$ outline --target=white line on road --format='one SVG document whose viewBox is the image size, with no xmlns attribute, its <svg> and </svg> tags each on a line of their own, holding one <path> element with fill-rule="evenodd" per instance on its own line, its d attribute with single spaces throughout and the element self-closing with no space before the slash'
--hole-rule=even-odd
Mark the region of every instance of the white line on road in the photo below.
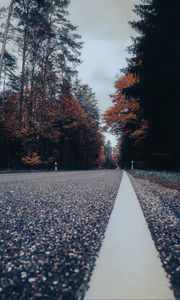
<svg viewBox="0 0 180 300">
<path fill-rule="evenodd" d="M 140 299 L 169 300 L 174 299 L 173 293 L 169 287 L 169 282 L 163 269 L 156 249 L 146 222 L 134 190 L 130 181 L 126 173 L 124 171 L 122 180 L 114 207 L 110 219 L 102 246 L 98 258 L 96 262 L 96 266 L 91 278 L 90 287 L 85 296 L 85 300 L 112 299 Z"/>
</svg>

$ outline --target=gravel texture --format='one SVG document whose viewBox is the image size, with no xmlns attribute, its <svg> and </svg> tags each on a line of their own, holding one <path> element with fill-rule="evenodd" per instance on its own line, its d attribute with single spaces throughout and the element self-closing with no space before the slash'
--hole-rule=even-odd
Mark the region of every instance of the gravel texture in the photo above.
<svg viewBox="0 0 180 300">
<path fill-rule="evenodd" d="M 149 172 L 132 171 L 130 177 L 134 187 L 147 222 L 162 262 L 162 264 L 170 280 L 176 299 L 180 299 L 180 266 L 179 262 L 180 254 L 180 237 L 179 233 L 180 201 L 180 184 L 178 180 L 180 176 L 176 173 L 171 176 L 172 173 L 163 173 L 161 178 L 160 172 Z"/>
<path fill-rule="evenodd" d="M 98 253 L 120 184 L 121 174 L 120 170 L 111 170 L 105 171 L 100 171 L 68 172 L 46 173 L 14 174 L 0 174 L 0 277 L 0 299 L 19 299 L 60 299 L 83 299 L 92 270 Z"/>
</svg>

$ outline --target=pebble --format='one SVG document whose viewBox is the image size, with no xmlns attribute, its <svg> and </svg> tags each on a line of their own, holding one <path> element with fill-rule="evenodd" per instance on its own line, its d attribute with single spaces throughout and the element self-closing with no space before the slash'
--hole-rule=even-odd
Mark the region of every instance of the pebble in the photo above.
<svg viewBox="0 0 180 300">
<path fill-rule="evenodd" d="M 27 280 L 31 283 L 35 282 L 37 280 L 34 278 L 30 278 Z"/>
<path fill-rule="evenodd" d="M 21 272 L 21 278 L 26 278 L 27 277 L 27 273 L 25 272 Z"/>
<path fill-rule="evenodd" d="M 79 269 L 75 269 L 74 272 L 75 273 L 79 273 Z"/>
</svg>

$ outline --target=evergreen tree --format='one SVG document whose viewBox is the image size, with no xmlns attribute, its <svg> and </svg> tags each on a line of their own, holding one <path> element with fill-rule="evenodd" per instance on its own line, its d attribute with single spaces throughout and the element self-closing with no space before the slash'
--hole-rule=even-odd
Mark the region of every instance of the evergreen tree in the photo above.
<svg viewBox="0 0 180 300">
<path fill-rule="evenodd" d="M 97 122 L 99 122 L 99 109 L 98 109 L 96 97 L 91 88 L 86 84 L 82 84 L 80 80 L 76 79 L 73 86 L 73 91 L 76 97 L 80 102 L 81 105 L 85 111 L 86 112 L 90 115 L 91 118 Z"/>
<path fill-rule="evenodd" d="M 178 0 L 172 2 L 161 0 L 143 0 L 140 4 L 135 6 L 135 11 L 141 19 L 131 22 L 132 27 L 139 33 L 138 37 L 134 39 L 134 44 L 129 50 L 133 55 L 129 62 L 128 71 L 136 75 L 138 80 L 134 86 L 129 88 L 124 91 L 130 97 L 138 98 L 140 101 L 142 117 L 148 120 L 149 125 L 149 129 L 146 141 L 144 145 L 148 154 L 146 159 L 149 163 L 149 167 L 162 168 L 180 168 L 180 163 L 179 156 L 180 144 L 178 140 L 178 131 L 179 123 L 178 119 L 179 113 L 179 90 L 178 86 L 179 78 L 180 58 L 179 54 L 180 30 L 179 24 L 180 4 Z"/>
</svg>

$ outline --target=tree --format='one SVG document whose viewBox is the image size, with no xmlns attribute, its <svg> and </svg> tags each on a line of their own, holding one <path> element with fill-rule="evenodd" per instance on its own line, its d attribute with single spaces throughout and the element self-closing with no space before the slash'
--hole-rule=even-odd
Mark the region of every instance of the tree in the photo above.
<svg viewBox="0 0 180 300">
<path fill-rule="evenodd" d="M 18 115 L 18 106 L 19 96 L 16 91 L 6 102 L 0 112 L 1 119 L 0 123 L 1 135 L 1 143 L 0 152 L 4 155 L 1 155 L 0 163 L 1 167 L 7 167 L 11 168 L 26 167 L 48 167 L 52 168 L 55 161 L 57 161 L 59 166 L 64 169 L 83 169 L 96 167 L 99 150 L 102 144 L 102 136 L 100 132 L 99 126 L 81 106 L 79 101 L 70 93 L 65 95 L 55 102 L 46 101 L 39 96 L 38 107 L 36 107 L 36 119 L 32 118 L 29 114 L 30 101 L 26 101 L 24 108 L 24 125 L 22 128 Z M 5 152 L 6 156 L 4 157 Z"/>
<path fill-rule="evenodd" d="M 99 152 L 98 159 L 97 163 L 99 168 L 104 168 L 105 166 L 105 149 L 104 145 L 100 147 Z"/>
<path fill-rule="evenodd" d="M 138 98 L 140 102 L 141 111 L 144 118 L 148 120 L 149 126 L 149 132 L 146 145 L 146 150 L 148 153 L 148 163 L 149 167 L 160 168 L 180 168 L 180 163 L 179 154 L 180 144 L 177 138 L 179 123 L 178 119 L 179 111 L 179 87 L 178 89 L 180 63 L 179 52 L 180 31 L 179 26 L 179 20 L 180 8 L 179 1 L 175 0 L 171 6 L 168 1 L 158 0 L 143 0 L 140 4 L 135 6 L 135 11 L 141 19 L 131 22 L 132 27 L 138 32 L 138 37 L 134 39 L 133 46 L 129 49 L 132 57 L 129 61 L 128 70 L 136 76 L 138 80 L 133 86 L 124 92 L 130 97 Z"/>
<path fill-rule="evenodd" d="M 59 163 L 62 167 L 71 169 L 75 168 L 79 169 L 84 168 L 90 168 L 95 167 L 95 163 L 98 157 L 99 149 L 101 145 L 101 135 L 99 131 L 99 126 L 84 109 L 81 105 L 79 101 L 70 94 L 66 94 L 59 102 L 58 107 L 58 112 L 57 119 L 55 122 L 56 127 L 62 135 L 58 145 L 59 151 Z"/>
<path fill-rule="evenodd" d="M 37 0 L 14 0 L 13 6 L 13 10 L 11 13 L 12 25 L 12 39 L 16 42 L 19 52 L 17 56 L 18 61 L 18 65 L 21 64 L 21 68 L 19 90 L 20 95 L 19 108 L 19 118 L 23 120 L 23 109 L 24 103 L 27 98 L 25 95 L 27 87 L 32 91 L 28 94 L 31 99 L 31 107 L 30 114 L 33 114 L 34 104 L 34 99 L 37 92 L 41 89 L 41 93 L 44 93 L 44 97 L 47 97 L 52 100 L 57 100 L 61 94 L 62 96 L 64 82 L 70 82 L 76 73 L 76 65 L 80 63 L 79 55 L 82 43 L 79 41 L 80 37 L 76 32 L 76 27 L 72 25 L 67 18 L 69 1 L 67 0 L 56 1 L 44 0 L 39 1 Z"/>
<path fill-rule="evenodd" d="M 115 83 L 116 93 L 112 96 L 113 106 L 108 109 L 104 114 L 103 118 L 105 123 L 104 130 L 109 130 L 116 135 L 119 141 L 120 151 L 120 161 L 122 167 L 129 167 L 132 160 L 136 160 L 136 166 L 141 164 L 145 161 L 144 145 L 146 141 L 148 130 L 148 125 L 147 121 L 142 118 L 141 113 L 140 104 L 138 99 L 128 97 L 123 93 L 124 89 L 131 87 L 136 82 L 136 78 L 130 73 L 121 76 Z"/>
<path fill-rule="evenodd" d="M 105 167 L 108 168 L 115 168 L 115 162 L 112 157 L 112 150 L 111 141 L 110 143 L 109 139 L 105 145 L 105 149 L 104 147 L 105 151 Z"/>
<path fill-rule="evenodd" d="M 3 105 L 0 106 L 0 168 L 10 168 L 15 169 L 17 165 L 20 165 L 21 161 L 21 159 L 20 155 L 22 152 L 22 147 L 20 141 L 21 124 L 19 122 L 17 118 L 18 110 L 18 95 L 14 93 L 8 97 L 7 98 Z"/>
<path fill-rule="evenodd" d="M 73 86 L 73 91 L 75 95 L 75 97 L 79 100 L 81 105 L 84 109 L 91 117 L 93 119 L 97 122 L 99 122 L 99 109 L 98 109 L 96 97 L 91 88 L 86 84 L 82 84 L 80 80 L 76 79 Z"/>
</svg>

